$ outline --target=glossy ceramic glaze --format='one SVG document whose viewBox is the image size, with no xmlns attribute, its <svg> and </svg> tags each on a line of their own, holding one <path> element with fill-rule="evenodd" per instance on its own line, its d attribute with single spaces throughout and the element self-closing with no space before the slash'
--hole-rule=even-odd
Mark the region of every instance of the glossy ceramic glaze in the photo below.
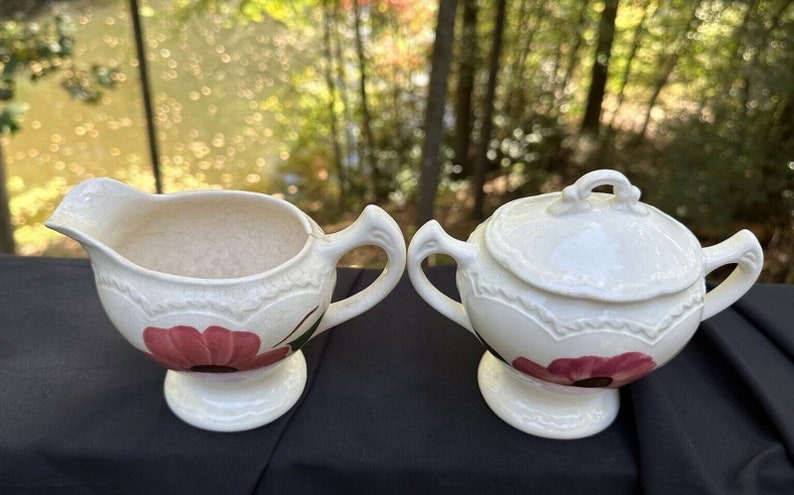
<svg viewBox="0 0 794 495">
<path fill-rule="evenodd" d="M 173 411 L 188 423 L 211 430 L 236 431 L 261 426 L 279 417 L 300 398 L 306 378 L 305 362 L 299 349 L 312 337 L 371 308 L 391 291 L 399 280 L 405 263 L 405 244 L 398 225 L 382 209 L 368 205 L 354 225 L 327 236 L 316 223 L 290 203 L 262 194 L 237 191 L 201 191 L 162 195 L 145 194 L 111 179 L 93 179 L 71 189 L 46 225 L 77 240 L 89 253 L 101 302 L 114 325 L 132 345 L 168 369 L 165 387 L 166 398 Z M 336 262 L 345 253 L 361 245 L 377 245 L 385 251 L 389 262 L 377 280 L 364 290 L 342 301 L 330 302 L 336 279 Z"/>
<path fill-rule="evenodd" d="M 601 170 L 587 174 L 563 191 L 516 200 L 501 207 L 463 242 L 450 238 L 434 220 L 422 227 L 413 238 L 408 253 L 408 273 L 419 294 L 440 312 L 472 332 L 488 350 L 480 364 L 478 379 L 486 403 L 504 420 L 525 432 L 553 438 L 581 438 L 601 431 L 610 424 L 618 412 L 618 387 L 631 383 L 668 362 L 689 341 L 701 321 L 725 309 L 749 289 L 760 273 L 764 256 L 756 238 L 746 229 L 718 245 L 702 249 L 693 234 L 677 221 L 658 210 L 639 201 L 640 191 L 617 171 Z M 431 285 L 420 268 L 423 260 L 434 253 L 450 254 L 459 263 L 456 279 L 461 303 L 448 298 Z M 732 275 L 715 289 L 706 293 L 705 275 L 721 265 L 737 263 Z M 601 185 L 613 186 L 613 194 L 591 192 Z"/>
</svg>

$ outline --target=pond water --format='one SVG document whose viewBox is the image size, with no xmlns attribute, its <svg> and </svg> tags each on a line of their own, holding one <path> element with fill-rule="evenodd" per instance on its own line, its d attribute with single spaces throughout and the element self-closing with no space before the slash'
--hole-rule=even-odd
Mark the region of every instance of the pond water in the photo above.
<svg viewBox="0 0 794 495">
<path fill-rule="evenodd" d="M 240 24 L 221 14 L 181 15 L 172 10 L 173 1 L 148 0 L 142 9 L 164 192 L 215 187 L 253 190 L 273 193 L 280 164 L 289 157 L 290 149 L 280 137 L 284 110 L 290 108 L 295 92 L 293 77 L 313 55 L 308 47 L 301 47 L 302 56 L 295 56 L 293 35 L 274 21 Z M 98 175 L 116 178 L 142 190 L 154 191 L 154 178 L 146 135 L 146 126 L 132 25 L 126 0 L 109 0 L 104 3 L 77 3 L 61 7 L 75 33 L 75 65 L 89 68 L 95 64 L 118 67 L 123 79 L 114 89 L 106 90 L 100 104 L 90 105 L 71 99 L 61 85 L 63 76 L 57 73 L 37 82 L 18 80 L 17 101 L 29 104 L 21 132 L 2 141 L 8 168 L 8 180 L 18 253 L 23 254 L 82 255 L 81 250 L 42 225 L 65 192 L 79 182 Z"/>
</svg>

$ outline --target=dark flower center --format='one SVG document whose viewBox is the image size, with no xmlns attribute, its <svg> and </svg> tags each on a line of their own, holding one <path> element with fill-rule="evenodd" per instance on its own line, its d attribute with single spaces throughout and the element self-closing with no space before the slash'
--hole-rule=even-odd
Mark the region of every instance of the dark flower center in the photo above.
<svg viewBox="0 0 794 495">
<path fill-rule="evenodd" d="M 590 378 L 579 380 L 572 383 L 573 386 L 588 388 L 601 388 L 609 386 L 613 381 L 613 377 L 590 377 Z"/>
<path fill-rule="evenodd" d="M 233 367 L 221 365 L 213 365 L 195 365 L 190 368 L 190 370 L 195 372 L 216 373 L 230 373 L 239 371 L 238 369 Z"/>
</svg>

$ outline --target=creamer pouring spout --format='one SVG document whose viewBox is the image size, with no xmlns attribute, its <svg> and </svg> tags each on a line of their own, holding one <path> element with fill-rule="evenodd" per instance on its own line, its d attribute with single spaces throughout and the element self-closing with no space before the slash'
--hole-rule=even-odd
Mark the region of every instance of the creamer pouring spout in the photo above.
<svg viewBox="0 0 794 495">
<path fill-rule="evenodd" d="M 101 178 L 84 182 L 73 188 L 63 199 L 53 214 L 46 222 L 46 226 L 68 236 L 77 241 L 91 254 L 101 250 L 110 256 L 113 252 L 112 246 L 115 240 L 129 235 L 130 224 L 125 219 L 134 213 L 139 215 L 151 209 L 151 203 L 157 199 L 154 195 L 146 194 L 115 180 Z"/>
</svg>

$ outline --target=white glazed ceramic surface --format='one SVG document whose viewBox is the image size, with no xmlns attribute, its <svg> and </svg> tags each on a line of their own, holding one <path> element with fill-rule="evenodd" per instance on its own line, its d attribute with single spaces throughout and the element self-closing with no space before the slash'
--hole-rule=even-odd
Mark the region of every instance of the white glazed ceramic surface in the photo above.
<svg viewBox="0 0 794 495">
<path fill-rule="evenodd" d="M 434 308 L 473 333 L 489 351 L 481 362 L 478 379 L 484 398 L 497 415 L 522 431 L 549 438 L 580 438 L 606 429 L 618 412 L 617 387 L 630 383 L 663 365 L 686 345 L 701 321 L 728 307 L 749 289 L 761 271 L 763 256 L 758 240 L 746 229 L 718 245 L 702 249 L 693 235 L 684 226 L 658 210 L 639 201 L 640 192 L 623 175 L 609 169 L 588 173 L 562 192 L 516 200 L 501 207 L 464 242 L 450 238 L 434 220 L 418 230 L 408 249 L 408 273 L 418 293 Z M 459 263 L 456 280 L 462 302 L 451 300 L 431 285 L 421 269 L 422 260 L 435 253 L 449 254 Z M 721 265 L 738 264 L 729 278 L 707 294 L 704 275 Z M 613 194 L 591 193 L 599 185 L 613 185 Z M 571 408 L 580 411 L 572 424 Z"/>
<path fill-rule="evenodd" d="M 111 179 L 92 179 L 72 189 L 47 222 L 47 226 L 78 240 L 89 253 L 101 302 L 114 325 L 132 345 L 169 369 L 164 392 L 173 411 L 188 423 L 211 430 L 236 431 L 261 426 L 279 417 L 300 397 L 307 376 L 300 348 L 312 337 L 371 308 L 387 295 L 400 279 L 405 263 L 405 243 L 397 223 L 379 207 L 369 205 L 355 223 L 340 232 L 326 235 L 316 223 L 290 203 L 262 194 L 237 191 L 201 191 L 161 195 L 145 194 Z M 363 244 L 381 247 L 388 257 L 387 266 L 375 282 L 352 297 L 330 303 L 336 280 L 336 262 L 345 253 Z"/>
</svg>

